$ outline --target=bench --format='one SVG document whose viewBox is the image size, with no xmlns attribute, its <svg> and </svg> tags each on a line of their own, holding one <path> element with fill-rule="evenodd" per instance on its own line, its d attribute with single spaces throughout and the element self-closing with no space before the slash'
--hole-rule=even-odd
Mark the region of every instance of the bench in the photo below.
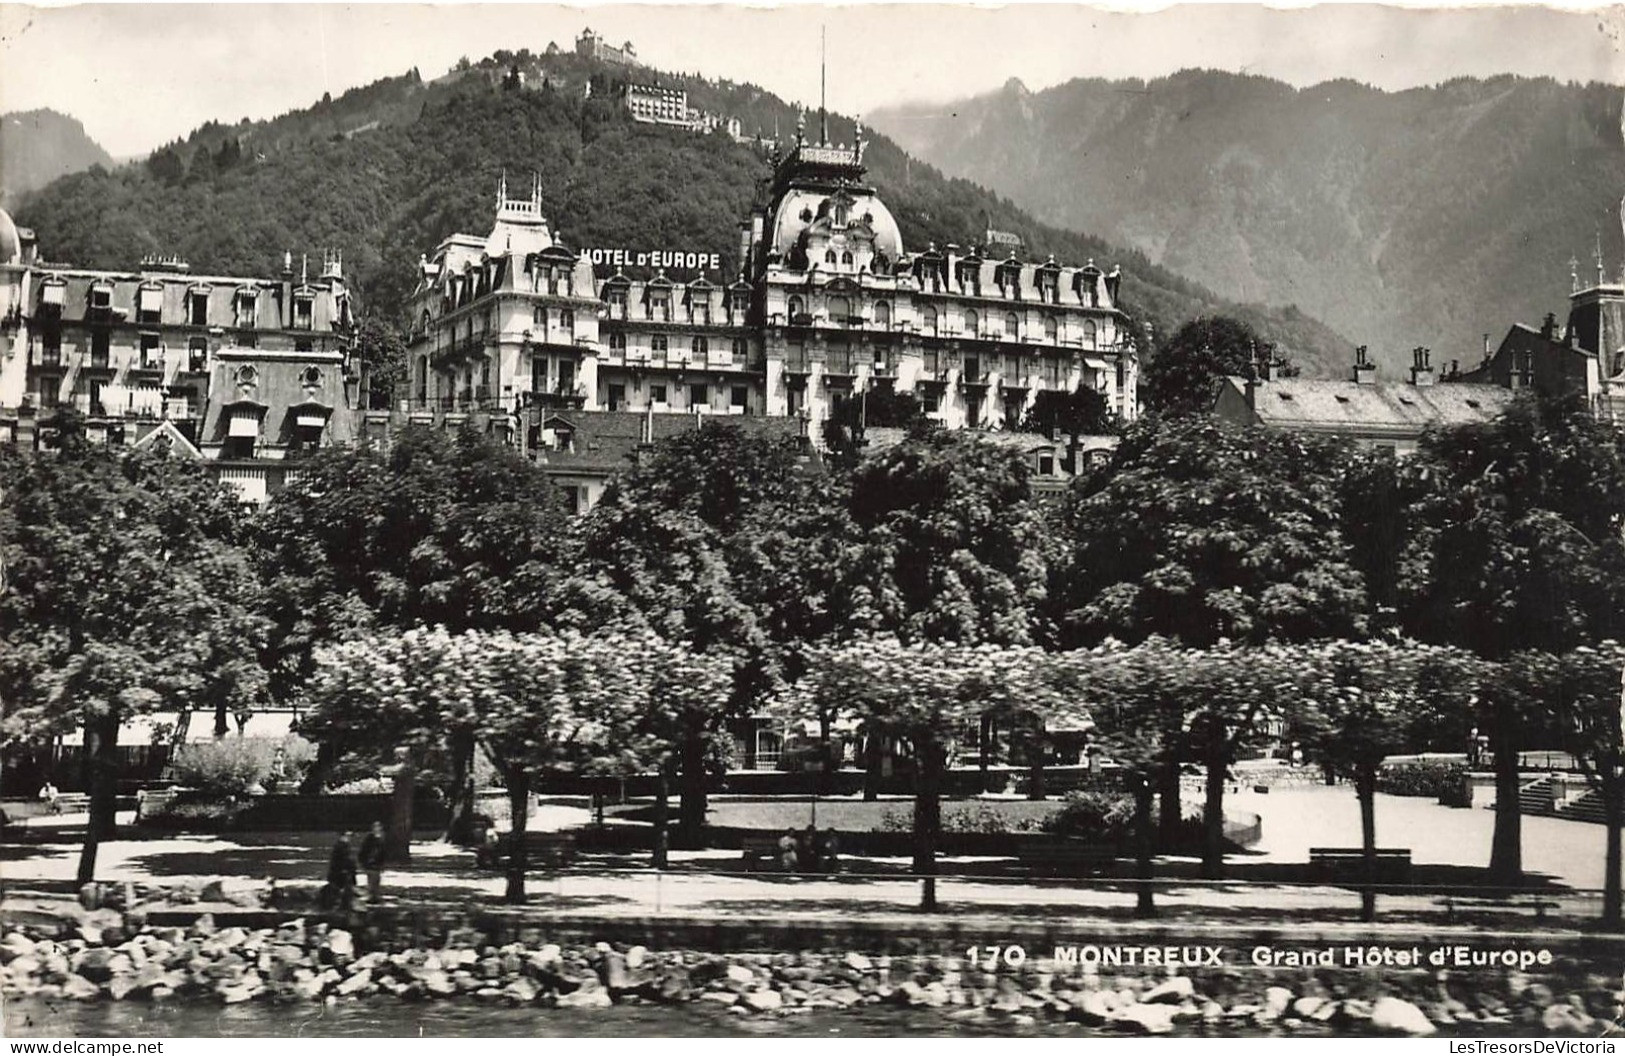
<svg viewBox="0 0 1625 1056">
<path fill-rule="evenodd" d="M 1437 899 L 1434 904 L 1445 907 L 1448 922 L 1454 922 L 1458 909 L 1532 909 L 1537 920 L 1545 920 L 1547 910 L 1559 908 L 1559 903 L 1533 896 L 1526 898 L 1496 898 L 1492 896 L 1470 895 L 1456 895 Z"/>
<path fill-rule="evenodd" d="M 779 837 L 743 836 L 742 841 L 742 857 L 747 871 L 782 871 L 778 841 Z"/>
<path fill-rule="evenodd" d="M 1087 844 L 1075 841 L 1060 840 L 1034 844 L 1021 849 L 1018 853 L 1019 860 L 1035 875 L 1066 876 L 1101 875 L 1108 871 L 1115 862 L 1118 856 L 1115 848 Z"/>
<path fill-rule="evenodd" d="M 573 835 L 554 832 L 526 832 L 523 837 L 527 867 L 559 868 L 570 863 L 575 855 L 575 840 Z M 503 833 L 494 844 L 476 847 L 476 864 L 482 867 L 493 868 L 506 864 L 511 858 L 513 839 L 512 833 Z"/>
<path fill-rule="evenodd" d="M 1315 847 L 1309 849 L 1309 863 L 1312 871 L 1319 879 L 1341 883 L 1363 883 L 1402 884 L 1409 881 L 1411 863 L 1410 848 L 1376 848 L 1369 864 L 1363 848 L 1341 848 Z"/>
</svg>

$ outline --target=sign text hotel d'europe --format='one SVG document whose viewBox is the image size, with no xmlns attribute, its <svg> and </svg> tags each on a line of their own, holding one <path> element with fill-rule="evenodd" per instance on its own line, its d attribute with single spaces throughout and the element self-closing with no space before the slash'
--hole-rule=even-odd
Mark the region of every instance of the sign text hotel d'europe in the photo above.
<svg viewBox="0 0 1625 1056">
<path fill-rule="evenodd" d="M 720 270 L 722 266 L 722 255 L 718 253 L 696 252 L 676 250 L 655 250 L 651 251 L 620 249 L 595 248 L 581 250 L 581 256 L 597 268 L 634 267 L 691 271 Z"/>
</svg>

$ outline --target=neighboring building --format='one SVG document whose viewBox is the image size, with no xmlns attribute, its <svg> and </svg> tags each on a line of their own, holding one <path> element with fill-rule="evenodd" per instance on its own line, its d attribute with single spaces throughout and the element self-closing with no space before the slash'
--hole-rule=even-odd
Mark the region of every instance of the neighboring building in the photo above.
<svg viewBox="0 0 1625 1056">
<path fill-rule="evenodd" d="M 33 237 L 0 211 L 0 442 L 47 449 L 55 443 L 56 416 L 63 406 L 77 410 L 92 442 L 136 447 L 159 442 L 206 460 L 250 499 L 259 502 L 297 471 L 297 459 L 319 446 L 353 441 L 358 380 L 348 359 L 354 310 L 337 254 L 328 254 L 316 279 L 295 271 L 289 254 L 278 279 L 193 274 L 180 260 L 148 260 L 135 272 L 91 270 L 41 261 Z"/>
<path fill-rule="evenodd" d="M 1563 393 L 1581 396 L 1597 417 L 1625 424 L 1625 279 L 1618 283 L 1605 283 L 1599 260 L 1597 284 L 1582 289 L 1576 273 L 1573 278 L 1567 324 L 1559 331 L 1555 316 L 1549 314 L 1539 329 L 1516 323 L 1492 354 L 1487 347 L 1485 359 L 1477 368 L 1460 376 L 1462 381 L 1497 385 L 1512 389 L 1531 388 L 1547 393 Z"/>
<path fill-rule="evenodd" d="M 762 208 L 742 224 L 739 277 L 713 280 L 707 271 L 679 280 L 665 272 L 705 255 L 653 252 L 635 278 L 623 266 L 600 278 L 586 257 L 558 243 L 545 219 L 536 182 L 525 199 L 510 197 L 505 178 L 497 194 L 495 225 L 487 236 L 452 235 L 419 263 L 419 284 L 412 297 L 408 393 L 392 416 L 454 428 L 466 421 L 504 435 L 533 458 L 563 465 L 571 455 L 579 506 L 590 506 L 621 459 L 559 451 L 556 424 L 573 436 L 594 432 L 592 414 L 711 416 L 781 419 L 813 447 L 822 446 L 826 422 L 850 420 L 847 402 L 866 390 L 893 388 L 918 394 L 930 417 L 952 428 L 1014 430 L 1040 391 L 1093 387 L 1125 420 L 1136 417 L 1138 361 L 1116 302 L 1120 273 L 1019 260 L 1012 248 L 1002 260 L 952 246 L 907 254 L 895 220 L 863 177 L 862 140 L 851 147 L 807 144 L 802 127 L 790 155 L 779 160 Z M 391 414 L 368 414 L 368 431 L 388 432 Z M 629 427 L 603 426 L 621 437 Z"/>
<path fill-rule="evenodd" d="M 622 101 L 633 120 L 698 132 L 726 131 L 735 141 L 746 142 L 741 123 L 737 118 L 728 118 L 689 107 L 687 90 L 634 83 L 625 85 L 621 92 Z"/>
<path fill-rule="evenodd" d="M 1413 452 L 1425 429 L 1491 421 L 1515 397 L 1512 390 L 1492 384 L 1436 383 L 1427 349 L 1415 349 L 1408 382 L 1380 381 L 1363 345 L 1358 351 L 1352 380 L 1320 380 L 1275 377 L 1273 364 L 1262 364 L 1252 378 L 1228 377 L 1220 391 L 1214 410 L 1222 419 L 1246 426 L 1259 425 L 1351 439 L 1365 446 L 1385 448 L 1401 455 Z"/>
<path fill-rule="evenodd" d="M 610 45 L 589 28 L 585 28 L 574 44 L 576 53 L 580 56 L 607 63 L 634 67 L 642 65 L 637 58 L 635 48 L 629 40 L 619 47 Z"/>
</svg>

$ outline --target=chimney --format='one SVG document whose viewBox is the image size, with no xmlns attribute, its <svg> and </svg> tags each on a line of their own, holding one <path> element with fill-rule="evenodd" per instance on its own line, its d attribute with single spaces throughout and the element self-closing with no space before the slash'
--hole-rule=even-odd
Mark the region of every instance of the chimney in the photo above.
<svg viewBox="0 0 1625 1056">
<path fill-rule="evenodd" d="M 1540 336 L 1544 339 L 1549 341 L 1554 339 L 1557 329 L 1557 321 L 1554 313 L 1548 312 L 1543 320 L 1540 331 Z"/>
<path fill-rule="evenodd" d="M 281 328 L 286 329 L 292 329 L 292 310 L 293 266 L 291 251 L 285 251 L 281 277 L 279 314 L 281 318 Z"/>
<path fill-rule="evenodd" d="M 1266 345 L 1261 352 L 1255 343 L 1252 349 L 1252 366 L 1255 377 L 1261 384 L 1276 381 L 1276 363 L 1273 350 L 1270 346 Z"/>
<path fill-rule="evenodd" d="M 1435 376 L 1430 363 L 1431 349 L 1419 346 L 1413 349 L 1413 365 L 1410 372 L 1411 384 L 1419 387 L 1428 386 L 1434 384 Z"/>
<path fill-rule="evenodd" d="M 1368 346 L 1358 346 L 1356 350 L 1356 360 L 1354 368 L 1354 381 L 1359 384 L 1373 384 L 1376 380 L 1376 366 L 1369 360 Z"/>
</svg>

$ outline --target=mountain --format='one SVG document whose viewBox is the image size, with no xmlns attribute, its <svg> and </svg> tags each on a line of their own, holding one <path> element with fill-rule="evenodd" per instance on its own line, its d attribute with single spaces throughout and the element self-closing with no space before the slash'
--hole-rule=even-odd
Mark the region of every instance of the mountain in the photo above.
<svg viewBox="0 0 1625 1056">
<path fill-rule="evenodd" d="M 746 218 L 771 167 L 767 147 L 718 132 L 703 134 L 633 122 L 615 100 L 616 81 L 628 72 L 571 54 L 502 53 L 427 83 L 412 73 L 270 121 L 207 125 L 130 169 L 74 173 L 27 197 L 17 211 L 18 221 L 34 226 L 48 258 L 104 267 L 132 267 L 148 253 L 179 254 L 199 270 L 269 275 L 284 252 L 340 248 L 365 311 L 401 322 L 417 259 L 453 231 L 488 231 L 494 191 L 501 173 L 522 180 L 537 171 L 553 229 L 572 247 L 637 247 L 721 253 L 727 271 L 737 266 L 738 224 Z M 979 241 L 986 226 L 1021 235 L 1028 255 L 1123 266 L 1125 303 L 1141 322 L 1163 335 L 1195 315 L 1223 312 L 1243 317 L 1311 374 L 1348 362 L 1352 350 L 1336 333 L 1301 312 L 1235 304 L 1100 238 L 1051 227 L 969 181 L 951 179 L 910 157 L 886 137 L 870 136 L 866 157 L 871 177 L 895 214 L 908 247 Z M 759 87 L 640 70 L 635 77 L 687 89 L 692 107 L 740 119 L 745 129 L 789 134 L 798 118 L 793 107 Z M 852 142 L 852 119 L 830 115 L 830 139 Z"/>
<path fill-rule="evenodd" d="M 1409 365 L 1408 348 L 1428 344 L 1439 362 L 1455 358 L 1476 364 L 1484 332 L 1497 341 L 1509 324 L 1563 312 L 1574 254 L 1582 281 L 1596 281 L 1593 248 L 1599 238 L 1610 279 L 1621 262 L 1620 197 L 1625 190 L 1620 88 L 1509 77 L 1454 80 L 1432 87 L 1390 93 L 1345 80 L 1299 89 L 1263 78 L 1211 71 L 1185 71 L 1155 82 L 1078 80 L 1036 93 L 1014 80 L 996 92 L 950 104 L 899 106 L 870 116 L 904 148 L 956 175 L 984 184 L 1050 224 L 1097 232 L 1231 299 L 1296 305 L 1359 344 L 1369 344 L 1385 366 Z"/>
<path fill-rule="evenodd" d="M 112 158 L 88 136 L 78 120 L 48 109 L 0 115 L 0 205 L 16 201 L 21 194 L 43 186 L 63 175 L 84 170 L 96 165 L 112 166 Z"/>
</svg>

